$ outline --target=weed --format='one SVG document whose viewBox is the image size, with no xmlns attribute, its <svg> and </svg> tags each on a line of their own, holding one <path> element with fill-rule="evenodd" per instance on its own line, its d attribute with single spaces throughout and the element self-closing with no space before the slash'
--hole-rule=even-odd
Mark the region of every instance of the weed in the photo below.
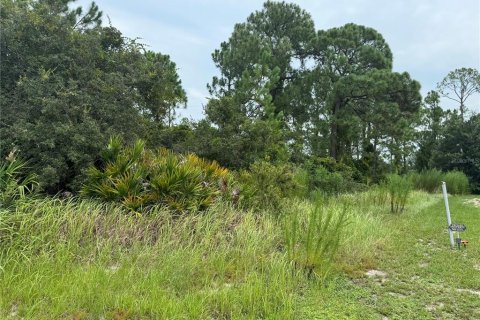
<svg viewBox="0 0 480 320">
<path fill-rule="evenodd" d="M 410 193 L 412 189 L 412 183 L 409 177 L 404 176 L 400 176 L 396 174 L 391 174 L 387 176 L 387 181 L 386 188 L 388 189 L 390 196 L 390 200 L 391 212 L 394 213 L 403 212 Z"/>
<path fill-rule="evenodd" d="M 330 270 L 333 259 L 339 247 L 343 229 L 346 223 L 346 208 L 339 208 L 336 206 L 326 206 L 317 200 L 306 216 L 301 216 L 296 212 L 286 215 L 284 219 L 284 236 L 289 260 L 293 261 L 296 265 L 306 270 L 309 278 L 314 274 L 321 278 L 325 278 Z"/>
</svg>

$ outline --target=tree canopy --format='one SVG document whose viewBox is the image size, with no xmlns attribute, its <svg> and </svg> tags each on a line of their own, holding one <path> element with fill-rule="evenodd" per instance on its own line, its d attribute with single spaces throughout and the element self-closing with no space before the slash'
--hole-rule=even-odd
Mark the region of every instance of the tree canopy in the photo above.
<svg viewBox="0 0 480 320">
<path fill-rule="evenodd" d="M 252 145 L 257 154 L 253 158 L 264 155 L 266 146 L 261 146 L 262 139 L 251 130 L 258 122 L 263 129 L 272 125 L 282 129 L 282 135 L 277 134 L 275 139 L 286 148 L 287 155 L 293 162 L 302 162 L 305 157 L 316 156 L 330 156 L 338 160 L 353 159 L 355 151 L 359 160 L 371 144 L 377 155 L 384 147 L 392 156 L 399 166 L 412 151 L 405 147 L 394 149 L 393 144 L 406 146 L 411 140 L 409 131 L 413 130 L 412 121 L 417 117 L 421 102 L 420 85 L 406 73 L 392 73 L 392 52 L 383 37 L 374 29 L 350 23 L 338 28 L 316 31 L 311 16 L 297 5 L 270 1 L 265 3 L 262 10 L 252 13 L 245 22 L 236 25 L 230 38 L 213 53 L 213 59 L 220 72 L 220 77 L 214 77 L 209 86 L 212 97 L 205 109 L 207 119 L 222 140 L 233 141 L 247 137 L 245 143 Z M 223 165 L 244 166 L 251 162 L 247 159 L 235 164 L 226 161 Z M 226 143 L 221 143 L 223 147 L 229 149 Z M 253 124 L 245 127 L 245 122 Z"/>
</svg>

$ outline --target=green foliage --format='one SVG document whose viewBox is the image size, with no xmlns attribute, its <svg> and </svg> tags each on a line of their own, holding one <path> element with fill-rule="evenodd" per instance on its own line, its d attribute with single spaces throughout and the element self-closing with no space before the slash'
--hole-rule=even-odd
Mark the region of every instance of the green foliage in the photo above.
<svg viewBox="0 0 480 320">
<path fill-rule="evenodd" d="M 206 161 L 192 154 L 184 155 L 179 155 L 162 148 L 153 151 L 145 149 L 145 143 L 141 140 L 137 140 L 131 147 L 122 147 L 122 141 L 118 138 L 112 138 L 108 146 L 102 154 L 103 167 L 92 167 L 87 171 L 88 179 L 84 186 L 82 191 L 85 196 L 97 197 L 104 200 L 119 202 L 128 208 L 135 211 L 144 211 L 151 206 L 163 205 L 175 211 L 180 212 L 202 210 L 210 206 L 220 196 L 228 192 L 229 175 L 227 170 L 221 167 L 215 162 Z"/>
<path fill-rule="evenodd" d="M 302 185 L 300 185 L 295 170 L 292 165 L 283 163 L 279 164 L 273 164 L 267 161 L 258 161 L 251 165 L 250 170 L 243 170 L 239 172 L 238 179 L 240 186 L 240 203 L 250 208 L 262 208 L 273 209 L 277 214 L 281 206 L 283 199 L 290 198 L 302 193 Z"/>
<path fill-rule="evenodd" d="M 2 114 L 0 133 L 2 140 L 0 155 L 4 156 L 15 146 L 29 163 L 30 171 L 38 174 L 41 189 L 53 194 L 63 189 L 75 190 L 79 185 L 85 168 L 91 164 L 112 135 L 117 134 L 132 139 L 145 136 L 151 122 L 169 122 L 174 109 L 183 104 L 186 98 L 176 73 L 175 65 L 167 56 L 144 51 L 143 45 L 125 37 L 114 26 L 101 26 L 101 12 L 94 3 L 87 12 L 74 7 L 73 1 L 22 1 L 2 0 L 0 27 L 0 59 L 2 63 L 2 80 L 0 84 L 0 107 Z"/>
<path fill-rule="evenodd" d="M 446 182 L 448 192 L 452 194 L 468 194 L 469 192 L 469 181 L 467 177 L 464 173 L 460 171 L 454 170 L 455 171 L 450 171 L 446 173 L 444 177 L 444 181 Z"/>
<path fill-rule="evenodd" d="M 440 95 L 435 91 L 430 91 L 425 98 L 423 106 L 421 110 L 421 130 L 418 134 L 418 140 L 419 148 L 416 154 L 415 163 L 417 170 L 424 170 L 432 168 L 434 153 L 437 151 L 443 128 L 445 117 L 445 113 L 440 105 Z"/>
<path fill-rule="evenodd" d="M 467 194 L 469 191 L 469 181 L 467 176 L 463 172 L 456 170 L 451 171 L 444 173 L 436 169 L 432 169 L 419 172 L 410 173 L 408 176 L 412 182 L 415 189 L 433 193 L 439 192 L 441 188 L 442 181 L 446 181 L 447 185 L 448 192 L 452 194 Z"/>
<path fill-rule="evenodd" d="M 34 175 L 25 173 L 26 169 L 26 162 L 16 158 L 15 151 L 12 151 L 4 161 L 0 161 L 0 207 L 9 207 L 16 201 L 20 199 L 24 199 L 27 194 L 33 192 L 36 185 L 38 184 Z"/>
<path fill-rule="evenodd" d="M 358 181 L 362 179 L 361 175 L 357 169 L 340 162 L 338 162 L 334 159 L 329 157 L 325 158 L 321 158 L 313 157 L 306 162 L 304 166 L 307 172 L 307 187 L 310 192 L 315 192 L 317 191 L 328 194 L 337 194 L 365 190 L 366 186 Z"/>
<path fill-rule="evenodd" d="M 467 176 L 470 182 L 470 190 L 474 193 L 480 193 L 480 143 L 477 142 L 480 135 L 480 114 L 474 115 L 463 123 L 456 113 L 450 113 L 445 126 L 443 137 L 440 141 L 432 162 L 435 167 L 445 172 L 455 170 L 463 171 Z"/>
<path fill-rule="evenodd" d="M 251 14 L 245 22 L 236 25 L 228 41 L 222 42 L 219 49 L 213 53 L 213 59 L 221 74 L 213 78 L 209 88 L 213 96 L 206 108 L 207 119 L 205 125 L 212 129 L 204 131 L 212 135 L 212 145 L 205 144 L 205 150 L 211 151 L 212 155 L 202 154 L 208 158 L 217 159 L 213 154 L 229 159 L 219 162 L 229 167 L 246 168 L 255 160 L 264 157 L 267 149 L 263 144 L 266 136 L 278 150 L 287 148 L 289 159 L 295 163 L 301 163 L 310 155 L 322 157 L 329 155 L 338 160 L 352 161 L 354 147 L 358 157 L 370 158 L 365 162 L 375 182 L 382 177 L 380 150 L 387 149 L 392 156 L 394 167 L 406 169 L 413 148 L 414 132 L 410 123 L 416 120 L 421 101 L 419 84 L 406 73 L 392 73 L 392 53 L 383 36 L 374 29 L 350 23 L 340 27 L 316 32 L 310 15 L 295 4 L 267 1 L 262 9 Z M 364 147 L 370 144 L 374 150 L 366 155 Z M 266 119 L 275 119 L 276 125 Z M 331 176 L 331 180 L 338 180 L 337 176 Z M 223 154 L 218 150 L 229 150 Z M 311 68 L 307 61 L 314 63 Z M 266 130 L 269 135 L 262 135 Z"/>
<path fill-rule="evenodd" d="M 339 248 L 343 230 L 347 222 L 346 207 L 332 206 L 327 206 L 320 201 L 322 200 L 317 200 L 314 205 L 305 216 L 295 212 L 287 213 L 284 218 L 283 228 L 287 253 L 290 261 L 294 262 L 295 266 L 305 270 L 309 277 L 315 275 L 321 278 L 325 278 L 330 270 L 333 262 L 334 257 Z"/>
<path fill-rule="evenodd" d="M 398 213 L 403 212 L 408 199 L 410 193 L 412 189 L 412 183 L 408 176 L 400 176 L 397 174 L 391 174 L 387 176 L 386 187 L 389 193 L 390 197 L 390 207 L 392 213 Z"/>
<path fill-rule="evenodd" d="M 425 170 L 418 173 L 416 172 L 408 174 L 411 180 L 412 180 L 413 186 L 416 190 L 421 190 L 432 193 L 438 192 L 440 190 L 442 181 L 444 181 L 444 174 L 440 171 L 436 169 L 432 169 L 428 170 Z"/>
</svg>

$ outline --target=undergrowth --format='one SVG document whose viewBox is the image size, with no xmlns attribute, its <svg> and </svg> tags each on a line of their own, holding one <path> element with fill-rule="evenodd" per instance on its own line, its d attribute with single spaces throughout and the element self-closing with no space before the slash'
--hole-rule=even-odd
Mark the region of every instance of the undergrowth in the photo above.
<svg viewBox="0 0 480 320">
<path fill-rule="evenodd" d="M 373 205 L 373 198 L 379 201 L 384 198 L 378 191 L 339 196 L 315 205 L 310 201 L 290 199 L 282 203 L 282 216 L 268 211 L 241 211 L 230 203 L 216 202 L 201 214 L 179 215 L 160 206 L 152 208 L 149 215 L 137 216 L 126 208 L 115 203 L 102 203 L 85 199 L 50 199 L 21 201 L 13 210 L 0 210 L 0 319 L 15 314 L 16 318 L 33 319 L 96 319 L 171 319 L 180 318 L 255 319 L 259 318 L 282 319 L 297 319 L 301 314 L 300 308 L 305 292 L 314 287 L 321 291 L 328 282 L 344 273 L 355 274 L 376 264 L 375 251 L 387 242 L 389 232 L 384 223 L 389 204 Z M 283 218 L 296 222 L 296 240 L 289 244 Z"/>
</svg>

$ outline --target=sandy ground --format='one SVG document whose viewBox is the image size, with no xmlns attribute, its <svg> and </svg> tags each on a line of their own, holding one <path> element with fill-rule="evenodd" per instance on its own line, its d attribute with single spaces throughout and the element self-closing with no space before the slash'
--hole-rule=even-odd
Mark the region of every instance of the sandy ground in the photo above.
<svg viewBox="0 0 480 320">
<path fill-rule="evenodd" d="M 476 207 L 480 207 L 480 198 L 475 198 L 473 199 L 468 200 L 464 203 L 470 204 Z"/>
</svg>

